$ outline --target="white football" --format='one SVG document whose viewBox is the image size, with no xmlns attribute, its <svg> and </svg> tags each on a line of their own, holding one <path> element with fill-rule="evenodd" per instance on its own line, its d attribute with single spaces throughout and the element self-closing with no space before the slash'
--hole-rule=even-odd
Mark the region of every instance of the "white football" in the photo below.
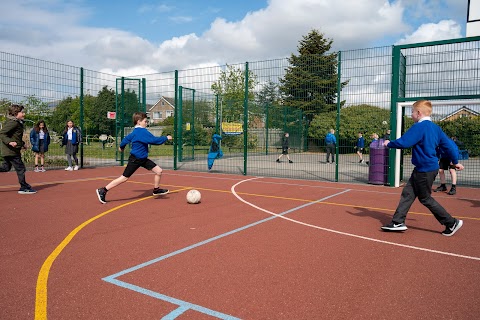
<svg viewBox="0 0 480 320">
<path fill-rule="evenodd" d="M 187 193 L 186 198 L 187 202 L 191 204 L 195 204 L 200 203 L 201 199 L 201 194 L 198 190 L 192 189 Z"/>
</svg>

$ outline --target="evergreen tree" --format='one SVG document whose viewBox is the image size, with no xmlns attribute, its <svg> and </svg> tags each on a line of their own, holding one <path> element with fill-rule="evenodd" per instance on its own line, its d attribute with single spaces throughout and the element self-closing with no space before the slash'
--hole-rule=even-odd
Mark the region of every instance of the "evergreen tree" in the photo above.
<svg viewBox="0 0 480 320">
<path fill-rule="evenodd" d="M 336 106 L 337 88 L 337 53 L 328 53 L 334 40 L 324 38 L 323 34 L 316 30 L 312 30 L 308 35 L 303 37 L 298 47 L 299 56 L 292 54 L 288 60 L 290 64 L 286 71 L 285 77 L 280 80 L 281 84 L 280 89 L 285 98 L 284 103 L 289 106 L 303 110 L 307 120 L 311 121 L 316 114 L 335 110 Z M 348 83 L 345 82 L 341 84 L 342 88 Z"/>
</svg>

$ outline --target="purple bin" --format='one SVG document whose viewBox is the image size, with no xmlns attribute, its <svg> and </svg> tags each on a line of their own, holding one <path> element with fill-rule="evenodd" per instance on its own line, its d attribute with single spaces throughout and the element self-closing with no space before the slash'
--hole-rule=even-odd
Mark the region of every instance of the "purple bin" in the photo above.
<svg viewBox="0 0 480 320">
<path fill-rule="evenodd" d="M 369 173 L 368 183 L 378 185 L 383 185 L 387 184 L 388 180 L 388 148 L 383 146 L 384 139 L 380 139 L 371 142 L 370 147 Z"/>
</svg>

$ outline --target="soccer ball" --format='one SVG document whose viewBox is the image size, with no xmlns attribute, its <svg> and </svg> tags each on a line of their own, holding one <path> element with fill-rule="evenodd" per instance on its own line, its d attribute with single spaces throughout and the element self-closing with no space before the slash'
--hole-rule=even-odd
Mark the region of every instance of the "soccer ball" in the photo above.
<svg viewBox="0 0 480 320">
<path fill-rule="evenodd" d="M 187 202 L 191 204 L 195 204 L 200 203 L 201 199 L 201 194 L 198 190 L 192 189 L 187 193 L 186 198 Z"/>
</svg>

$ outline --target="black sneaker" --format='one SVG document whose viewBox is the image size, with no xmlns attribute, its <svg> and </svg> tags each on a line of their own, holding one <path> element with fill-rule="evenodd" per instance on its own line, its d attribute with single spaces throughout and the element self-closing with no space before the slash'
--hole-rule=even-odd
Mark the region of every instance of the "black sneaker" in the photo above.
<svg viewBox="0 0 480 320">
<path fill-rule="evenodd" d="M 445 230 L 442 233 L 442 235 L 447 236 L 453 236 L 463 225 L 463 221 L 461 220 L 455 219 L 455 222 L 453 226 L 449 227 L 447 226 Z"/>
<path fill-rule="evenodd" d="M 169 191 L 170 190 L 166 189 L 155 188 L 153 191 L 153 196 L 165 195 L 169 193 Z"/>
<path fill-rule="evenodd" d="M 455 195 L 456 193 L 456 188 L 454 187 L 453 186 L 447 194 L 450 195 Z"/>
<path fill-rule="evenodd" d="M 278 163 L 280 163 L 280 160 L 278 159 L 275 161 Z"/>
<path fill-rule="evenodd" d="M 293 161 L 291 160 L 289 160 L 289 163 L 293 163 Z"/>
<path fill-rule="evenodd" d="M 442 184 L 443 185 L 441 185 L 434 190 L 434 192 L 442 192 L 447 191 L 447 190 L 446 186 Z"/>
<path fill-rule="evenodd" d="M 382 230 L 387 231 L 404 231 L 408 229 L 406 225 L 403 223 L 398 224 L 393 222 L 392 222 L 389 224 L 381 227 Z"/>
<path fill-rule="evenodd" d="M 99 200 L 102 204 L 106 204 L 106 199 L 105 199 L 107 192 L 108 191 L 104 188 L 100 188 L 96 190 L 96 193 Z"/>
<path fill-rule="evenodd" d="M 26 188 L 28 189 L 21 189 L 17 192 L 20 194 L 33 194 L 37 193 L 37 191 L 31 188 Z"/>
</svg>

